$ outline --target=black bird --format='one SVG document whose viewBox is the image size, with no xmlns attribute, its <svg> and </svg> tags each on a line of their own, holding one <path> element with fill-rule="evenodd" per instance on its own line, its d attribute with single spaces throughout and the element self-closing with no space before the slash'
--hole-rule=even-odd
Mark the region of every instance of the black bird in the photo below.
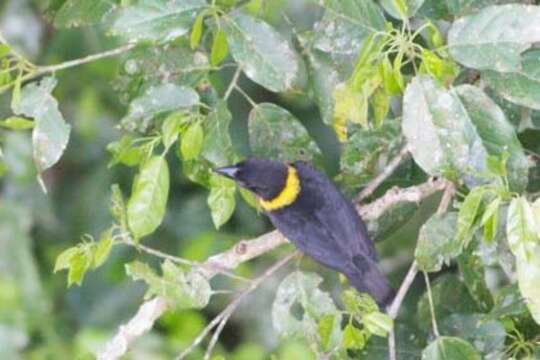
<svg viewBox="0 0 540 360">
<path fill-rule="evenodd" d="M 234 180 L 241 186 L 253 192 L 259 199 L 260 205 L 266 212 L 274 226 L 300 250 L 320 263 L 345 275 L 349 281 L 358 291 L 369 293 L 380 306 L 385 306 L 393 299 L 394 293 L 387 280 L 377 267 L 377 256 L 373 243 L 368 236 L 367 229 L 353 206 L 327 177 L 304 162 L 295 162 L 291 164 L 260 158 L 251 158 L 236 164 L 216 169 L 216 172 Z"/>
</svg>

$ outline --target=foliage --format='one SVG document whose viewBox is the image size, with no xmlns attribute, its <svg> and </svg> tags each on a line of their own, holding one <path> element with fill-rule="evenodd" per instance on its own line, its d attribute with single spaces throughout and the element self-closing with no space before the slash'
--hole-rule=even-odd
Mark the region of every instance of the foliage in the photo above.
<svg viewBox="0 0 540 360">
<path fill-rule="evenodd" d="M 238 238 L 262 233 L 269 226 L 257 215 L 257 199 L 211 170 L 254 155 L 287 161 L 305 160 L 335 178 L 349 195 L 381 174 L 405 145 L 412 156 L 385 177 L 371 198 L 378 198 L 393 186 L 408 187 L 442 176 L 457 190 L 447 207 L 437 209 L 437 195 L 423 203 L 394 206 L 368 225 L 371 235 L 380 241 L 381 258 L 392 265 L 389 276 L 396 288 L 405 274 L 399 259 L 414 260 L 421 271 L 438 277 L 427 289 L 415 282 L 397 318 L 393 319 L 368 296 L 347 288 L 335 293 L 329 276 L 316 275 L 312 261 L 287 274 L 278 286 L 251 302 L 257 310 L 224 314 L 222 321 L 248 330 L 218 340 L 215 355 L 233 359 L 333 357 L 337 358 L 378 358 L 389 353 L 384 337 L 394 333 L 398 358 L 469 359 L 535 356 L 540 338 L 540 209 L 539 187 L 540 133 L 540 4 L 536 1 L 476 0 L 339 0 L 311 1 L 213 0 L 9 0 L 0 5 L 0 175 L 2 179 L 0 223 L 0 349 L 10 358 L 82 358 L 101 349 L 112 331 L 138 308 L 144 297 L 162 297 L 170 308 L 156 332 L 135 344 L 132 358 L 166 358 L 185 350 L 205 326 L 207 316 L 235 301 L 226 296 L 267 262 L 258 260 L 210 282 L 209 271 L 198 263 L 231 246 Z M 55 272 L 67 270 L 67 292 Z M 194 359 L 205 357 L 199 346 L 190 355 Z"/>
</svg>

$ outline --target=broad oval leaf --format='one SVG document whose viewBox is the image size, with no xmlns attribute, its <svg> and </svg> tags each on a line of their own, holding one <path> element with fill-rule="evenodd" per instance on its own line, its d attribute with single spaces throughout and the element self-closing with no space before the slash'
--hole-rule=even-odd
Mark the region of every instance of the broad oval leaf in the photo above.
<svg viewBox="0 0 540 360">
<path fill-rule="evenodd" d="M 317 320 L 326 315 L 331 314 L 335 314 L 337 310 L 329 294 L 320 290 L 318 285 L 322 282 L 322 278 L 318 275 L 313 273 L 306 273 L 297 271 L 288 275 L 282 282 L 277 290 L 275 299 L 272 308 L 272 317 L 274 326 L 281 336 L 302 335 L 315 331 L 317 327 Z M 294 314 L 296 305 L 300 305 L 303 310 L 303 314 Z"/>
<path fill-rule="evenodd" d="M 55 164 L 62 155 L 68 143 L 71 127 L 64 120 L 58 108 L 58 104 L 56 100 L 51 94 L 56 84 L 56 80 L 50 77 L 42 79 L 40 83 L 32 83 L 24 87 L 21 91 L 21 99 L 12 110 L 17 114 L 34 118 L 34 126 L 32 135 L 33 151 L 34 161 L 39 172 L 46 170 Z"/>
<path fill-rule="evenodd" d="M 506 153 L 509 155 L 506 166 L 510 188 L 514 191 L 523 191 L 527 185 L 528 177 L 528 162 L 522 146 L 512 125 L 507 119 L 502 109 L 480 89 L 470 85 L 463 85 L 456 88 L 455 90 L 467 112 L 469 118 L 475 127 L 478 134 L 482 140 L 483 146 L 486 150 L 488 154 L 500 158 Z"/>
<path fill-rule="evenodd" d="M 211 177 L 210 185 L 211 187 L 207 202 L 210 209 L 213 222 L 216 228 L 218 229 L 229 220 L 233 213 L 236 205 L 235 197 L 236 189 L 234 181 L 220 176 L 215 175 Z"/>
<path fill-rule="evenodd" d="M 143 0 L 125 7 L 120 10 L 118 16 L 111 29 L 111 33 L 115 35 L 119 35 L 132 41 L 149 40 L 166 42 L 174 39 L 187 33 L 195 19 L 198 11 L 207 5 L 206 1 L 202 0 Z"/>
<path fill-rule="evenodd" d="M 169 189 L 169 172 L 166 160 L 160 156 L 154 156 L 145 162 L 142 166 L 138 175 L 135 179 L 133 186 L 132 193 L 127 205 L 127 216 L 129 227 L 136 239 L 138 239 L 152 233 L 161 223 L 165 214 L 166 207 Z"/>
<path fill-rule="evenodd" d="M 536 224 L 534 214 L 528 201 L 523 196 L 512 200 L 508 209 L 506 227 L 507 238 L 509 247 L 512 252 L 517 258 L 517 262 L 528 259 L 535 251 L 538 251 L 538 239 L 536 231 Z"/>
<path fill-rule="evenodd" d="M 223 26 L 232 55 L 242 68 L 247 77 L 270 90 L 277 92 L 289 90 L 298 86 L 301 71 L 300 58 L 285 39 L 274 29 L 269 25 L 261 20 L 239 13 L 237 13 L 225 19 Z"/>
<path fill-rule="evenodd" d="M 129 107 L 128 113 L 121 121 L 124 126 L 131 130 L 138 128 L 144 129 L 148 126 L 148 122 L 155 116 L 162 113 L 183 108 L 189 108 L 199 103 L 199 95 L 191 88 L 168 83 L 150 87 L 143 94 L 132 101 Z"/>
<path fill-rule="evenodd" d="M 479 172 L 484 170 L 487 153 L 464 107 L 456 94 L 441 87 L 431 78 L 424 76 L 417 76 L 408 85 L 404 96 L 402 128 L 414 159 L 423 170 L 429 174 L 433 175 L 445 173 L 466 175 L 463 173 Z"/>
<path fill-rule="evenodd" d="M 498 321 L 487 319 L 484 314 L 451 314 L 440 323 L 440 331 L 451 336 L 459 337 L 473 344 L 478 351 L 489 358 L 496 358 L 504 348 L 506 333 L 504 326 Z"/>
<path fill-rule="evenodd" d="M 455 337 L 441 336 L 427 346 L 422 353 L 422 360 L 481 360 L 481 356 L 479 354 L 471 344 L 461 338 Z"/>
<path fill-rule="evenodd" d="M 440 271 L 442 267 L 443 263 L 447 264 L 461 253 L 462 249 L 462 244 L 458 240 L 456 234 L 457 215 L 456 212 L 448 212 L 442 215 L 435 214 L 421 227 L 415 252 L 415 257 L 419 267 L 422 271 L 433 272 Z"/>
<path fill-rule="evenodd" d="M 234 157 L 234 153 L 229 132 L 229 128 L 232 116 L 228 109 L 226 101 L 219 101 L 212 111 L 207 117 L 203 123 L 204 131 L 204 138 L 201 156 L 215 166 L 221 166 L 230 165 Z"/>
<path fill-rule="evenodd" d="M 453 58 L 465 66 L 477 69 L 491 69 L 502 72 L 516 71 L 521 68 L 520 54 L 527 49 L 534 43 L 540 41 L 540 6 L 514 4 L 486 7 L 475 14 L 458 19 L 453 24 L 448 35 L 448 43 L 450 52 Z"/>
<path fill-rule="evenodd" d="M 540 324 L 540 288 L 538 285 L 540 282 L 540 246 L 537 241 L 534 244 L 534 250 L 530 252 L 528 258 L 518 258 L 516 261 L 516 267 L 519 289 L 532 316 L 537 323 Z"/>
<path fill-rule="evenodd" d="M 322 161 L 322 155 L 318 147 L 302 124 L 290 113 L 286 110 L 272 103 L 262 103 L 253 108 L 249 115 L 249 138 L 252 151 L 257 156 L 270 158 L 290 162 L 298 160 L 319 164 L 320 165 Z"/>
<path fill-rule="evenodd" d="M 100 22 L 115 8 L 116 4 L 115 0 L 67 0 L 57 12 L 54 19 L 54 25 L 57 27 L 76 27 L 96 24 Z"/>
<path fill-rule="evenodd" d="M 509 72 L 500 72 L 488 70 L 482 72 L 482 79 L 499 94 L 508 101 L 538 110 L 540 110 L 540 50 L 536 49 L 527 52 L 522 56 L 520 68 Z"/>
<path fill-rule="evenodd" d="M 369 34 L 379 31 L 384 31 L 385 25 L 385 19 L 380 8 L 371 0 L 327 0 L 324 5 L 326 9 L 323 17 L 320 22 L 315 25 L 314 33 L 315 31 L 314 47 L 327 53 L 331 54 L 334 59 L 346 65 L 354 63 L 365 39 Z"/>
<path fill-rule="evenodd" d="M 203 143 L 204 137 L 204 130 L 199 122 L 194 122 L 196 123 L 191 124 L 182 136 L 180 148 L 184 160 L 192 160 L 198 157 L 199 153 L 200 154 Z"/>
</svg>

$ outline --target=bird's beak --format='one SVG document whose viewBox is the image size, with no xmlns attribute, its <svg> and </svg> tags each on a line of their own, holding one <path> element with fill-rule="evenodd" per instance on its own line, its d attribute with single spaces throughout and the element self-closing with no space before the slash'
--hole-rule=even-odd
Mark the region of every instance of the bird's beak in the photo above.
<svg viewBox="0 0 540 360">
<path fill-rule="evenodd" d="M 229 166 L 227 166 L 214 169 L 213 171 L 216 173 L 234 180 L 236 180 L 236 176 L 239 170 L 237 166 L 233 165 Z"/>
</svg>

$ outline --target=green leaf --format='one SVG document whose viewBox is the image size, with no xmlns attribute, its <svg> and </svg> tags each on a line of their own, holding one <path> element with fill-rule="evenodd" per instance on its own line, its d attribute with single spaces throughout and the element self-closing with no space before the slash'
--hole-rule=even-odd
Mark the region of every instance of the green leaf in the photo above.
<svg viewBox="0 0 540 360">
<path fill-rule="evenodd" d="M 347 133 L 346 128 L 348 121 L 361 125 L 364 129 L 368 128 L 368 99 L 371 94 L 368 94 L 361 90 L 354 90 L 349 84 L 343 83 L 336 86 L 332 95 L 334 100 L 333 126 L 340 141 L 345 142 Z M 346 129 L 341 129 L 343 127 Z"/>
<path fill-rule="evenodd" d="M 488 70 L 482 72 L 482 79 L 492 88 L 505 99 L 513 103 L 539 110 L 540 110 L 540 49 L 533 49 L 522 55 L 520 68 L 505 72 L 500 72 Z"/>
<path fill-rule="evenodd" d="M 342 301 L 344 305 L 346 310 L 359 321 L 361 321 L 364 315 L 369 313 L 378 312 L 379 310 L 378 306 L 372 297 L 366 293 L 360 293 L 353 289 L 347 289 L 342 292 Z"/>
<path fill-rule="evenodd" d="M 537 250 L 539 238 L 537 237 L 535 217 L 529 202 L 523 197 L 513 198 L 508 209 L 506 227 L 507 239 L 509 247 L 512 252 L 516 257 L 518 262 L 527 260 Z"/>
<path fill-rule="evenodd" d="M 362 323 L 365 327 L 368 332 L 375 335 L 382 337 L 386 337 L 393 328 L 393 321 L 388 315 L 381 312 L 370 312 L 372 313 L 365 314 L 362 318 Z"/>
<path fill-rule="evenodd" d="M 322 282 L 322 278 L 318 275 L 313 273 L 306 273 L 297 271 L 288 275 L 282 282 L 278 288 L 272 308 L 272 317 L 274 326 L 279 334 L 284 337 L 297 335 L 304 336 L 310 334 L 317 336 L 314 332 L 317 328 L 317 321 L 325 315 L 332 314 L 336 314 L 337 310 L 329 294 L 320 290 L 318 286 Z M 298 314 L 298 307 L 303 313 Z"/>
<path fill-rule="evenodd" d="M 381 0 L 380 2 L 382 6 L 388 14 L 397 19 L 403 19 L 413 17 L 421 6 L 422 6 L 425 0 Z"/>
<path fill-rule="evenodd" d="M 111 187 L 111 199 L 110 212 L 113 217 L 120 225 L 124 231 L 127 231 L 127 209 L 122 192 L 118 184 L 113 184 Z"/>
<path fill-rule="evenodd" d="M 463 339 L 455 337 L 441 336 L 427 346 L 422 353 L 422 360 L 480 360 L 481 357 L 472 345 Z"/>
<path fill-rule="evenodd" d="M 247 77 L 270 90 L 276 92 L 289 90 L 298 86 L 299 76 L 301 70 L 300 59 L 286 40 L 273 28 L 263 21 L 241 13 L 236 13 L 224 21 L 222 28 L 227 36 L 228 44 L 232 55 L 242 68 Z"/>
<path fill-rule="evenodd" d="M 68 287 L 74 284 L 81 285 L 83 279 L 85 274 L 90 267 L 93 260 L 91 252 L 87 248 L 83 248 L 79 247 L 79 251 L 72 256 L 69 260 L 68 283 Z"/>
<path fill-rule="evenodd" d="M 58 256 L 56 260 L 53 272 L 57 272 L 61 270 L 68 269 L 69 269 L 71 260 L 74 257 L 80 252 L 80 248 L 78 246 L 74 246 L 65 250 L 61 253 Z"/>
<path fill-rule="evenodd" d="M 204 138 L 204 132 L 203 128 L 199 122 L 195 122 L 190 125 L 182 136 L 181 147 L 180 147 L 183 159 L 186 160 L 192 160 L 198 157 L 202 149 Z"/>
<path fill-rule="evenodd" d="M 201 155 L 213 165 L 216 166 L 223 166 L 230 165 L 234 158 L 234 154 L 231 140 L 229 132 L 229 126 L 232 119 L 232 116 L 227 107 L 227 103 L 221 100 L 207 117 L 203 124 L 204 128 L 204 140 Z"/>
<path fill-rule="evenodd" d="M 225 33 L 222 29 L 218 29 L 214 37 L 212 45 L 210 58 L 210 62 L 212 66 L 217 66 L 227 57 L 229 50 L 227 39 Z"/>
<path fill-rule="evenodd" d="M 382 88 L 378 88 L 373 94 L 371 100 L 371 104 L 373 108 L 374 124 L 374 128 L 379 128 L 383 123 L 390 109 L 390 102 L 391 98 L 389 94 Z"/>
<path fill-rule="evenodd" d="M 112 35 L 119 35 L 131 41 L 151 40 L 153 41 L 168 42 L 187 33 L 198 11 L 207 6 L 206 1 L 202 0 L 143 0 L 134 4 L 122 8 L 111 28 Z"/>
<path fill-rule="evenodd" d="M 233 213 L 236 206 L 235 194 L 236 188 L 234 181 L 220 176 L 216 175 L 211 178 L 210 184 L 211 186 L 207 202 L 211 212 L 212 219 L 216 229 L 218 229 L 229 220 Z"/>
<path fill-rule="evenodd" d="M 336 350 L 340 346 L 342 339 L 341 322 L 342 318 L 340 314 L 329 314 L 323 316 L 318 323 L 318 333 L 320 341 L 320 344 L 324 352 L 331 352 Z"/>
<path fill-rule="evenodd" d="M 421 227 L 415 252 L 415 257 L 419 267 L 423 271 L 432 272 L 436 272 L 441 270 L 443 263 L 448 265 L 450 261 L 459 255 L 463 251 L 462 242 L 458 241 L 456 234 L 456 226 L 458 219 L 456 212 L 448 212 L 442 215 L 435 214 Z"/>
<path fill-rule="evenodd" d="M 91 25 L 99 23 L 116 7 L 114 0 L 67 0 L 57 12 L 54 18 L 54 25 L 57 27 L 77 27 Z"/>
<path fill-rule="evenodd" d="M 196 18 L 191 30 L 190 41 L 190 48 L 195 49 L 199 46 L 201 38 L 203 31 L 203 24 L 204 18 L 206 15 L 206 11 L 205 13 L 204 11 L 199 13 L 199 14 Z"/>
<path fill-rule="evenodd" d="M 497 358 L 502 355 L 501 353 L 504 349 L 505 345 L 506 331 L 504 327 L 500 322 L 486 319 L 485 314 L 451 314 L 440 323 L 440 331 L 445 334 L 461 338 L 474 345 L 478 352 L 482 353 L 485 358 Z"/>
<path fill-rule="evenodd" d="M 379 71 L 381 74 L 383 81 L 384 88 L 388 94 L 394 96 L 400 94 L 402 90 L 403 83 L 402 79 L 400 82 L 400 78 L 395 75 L 401 76 L 401 72 L 400 69 L 395 70 L 387 55 L 379 65 Z"/>
<path fill-rule="evenodd" d="M 456 173 L 462 172 L 467 169 L 481 171 L 486 154 L 485 150 L 482 146 L 478 146 L 480 140 L 464 108 L 459 99 L 455 94 L 440 87 L 433 79 L 423 76 L 417 76 L 408 85 L 404 96 L 402 128 L 415 161 L 427 174 Z"/>
<path fill-rule="evenodd" d="M 112 235 L 112 229 L 107 229 L 109 230 L 104 231 L 101 236 L 99 241 L 95 249 L 93 259 L 93 267 L 96 268 L 100 267 L 107 259 L 112 249 L 114 242 Z"/>
<path fill-rule="evenodd" d="M 486 283 L 485 270 L 481 258 L 475 254 L 471 245 L 458 259 L 458 265 L 469 293 L 476 302 L 481 310 L 484 312 L 490 311 L 494 304 L 492 295 Z"/>
<path fill-rule="evenodd" d="M 117 141 L 108 144 L 107 149 L 113 156 L 108 166 L 111 167 L 119 163 L 123 164 L 130 167 L 139 165 L 144 158 L 146 154 L 146 152 L 143 146 L 138 146 L 135 138 L 131 135 L 124 135 Z"/>
<path fill-rule="evenodd" d="M 476 14 L 464 17 L 454 22 L 448 33 L 448 43 L 450 52 L 454 59 L 468 67 L 483 70 L 490 69 L 502 72 L 517 71 L 521 68 L 520 54 L 527 49 L 534 43 L 540 41 L 540 29 L 537 25 L 540 21 L 540 7 L 520 4 L 510 4 L 499 6 L 491 6 L 483 8 Z"/>
<path fill-rule="evenodd" d="M 161 128 L 163 145 L 168 148 L 174 144 L 178 138 L 180 131 L 180 126 L 186 117 L 185 113 L 179 112 L 175 112 L 168 116 L 164 121 Z"/>
<path fill-rule="evenodd" d="M 152 233 L 161 223 L 165 214 L 169 189 L 169 172 L 166 160 L 160 156 L 154 156 L 143 164 L 138 175 L 135 179 L 133 186 L 132 193 L 127 206 L 127 216 L 129 227 L 136 239 L 140 239 L 142 237 Z"/>
<path fill-rule="evenodd" d="M 396 156 L 396 152 L 399 151 L 403 143 L 403 139 L 401 135 L 401 123 L 396 119 L 391 119 L 384 122 L 380 128 L 366 130 L 360 129 L 354 132 L 345 144 L 340 159 L 341 182 L 355 190 L 365 184 L 382 171 L 388 163 L 388 161 Z"/>
<path fill-rule="evenodd" d="M 140 129 L 145 131 L 150 120 L 155 116 L 165 112 L 176 110 L 184 108 L 189 108 L 199 103 L 199 96 L 194 90 L 190 88 L 169 83 L 160 85 L 154 86 L 147 89 L 144 94 L 138 97 L 131 102 L 129 108 L 128 113 L 121 121 L 123 126 L 130 130 Z"/>
<path fill-rule="evenodd" d="M 343 347 L 347 349 L 358 350 L 362 350 L 365 346 L 367 341 L 366 336 L 361 330 L 355 327 L 350 323 L 345 326 L 343 333 Z"/>
<path fill-rule="evenodd" d="M 291 162 L 299 160 L 322 165 L 322 156 L 318 146 L 298 119 L 286 110 L 274 104 L 268 103 L 262 103 L 253 108 L 250 113 L 248 122 L 249 136 L 249 140 L 253 154 L 256 156 Z"/>
<path fill-rule="evenodd" d="M 158 279 L 157 275 L 151 267 L 145 263 L 137 261 L 132 262 L 125 265 L 126 273 L 129 276 L 135 281 L 141 280 L 149 284 L 154 282 Z"/>
<path fill-rule="evenodd" d="M 32 135 L 33 153 L 34 161 L 39 172 L 46 170 L 55 164 L 62 155 L 68 143 L 70 132 L 70 126 L 66 124 L 58 108 L 58 103 L 51 94 L 56 84 L 56 79 L 49 77 L 43 79 L 38 83 L 31 83 L 25 86 L 21 92 L 21 101 L 13 110 L 15 114 L 28 116 L 34 119 L 34 127 Z"/>
<path fill-rule="evenodd" d="M 25 118 L 16 116 L 12 116 L 0 122 L 0 126 L 13 130 L 23 130 L 32 129 L 34 126 L 34 122 Z"/>
<path fill-rule="evenodd" d="M 506 162 L 506 167 L 510 189 L 519 192 L 523 191 L 527 185 L 529 167 L 527 158 L 523 148 L 512 125 L 507 119 L 503 111 L 479 88 L 469 85 L 463 85 L 456 88 L 455 91 L 466 110 L 469 117 L 482 141 L 483 146 L 489 155 L 500 159 L 509 156 Z M 489 167 L 489 157 L 486 161 L 486 167 Z"/>
<path fill-rule="evenodd" d="M 329 0 L 325 2 L 325 11 L 323 17 L 314 28 L 315 37 L 314 42 L 314 47 L 319 50 L 331 54 L 333 58 L 341 63 L 350 64 L 354 62 L 367 36 L 375 32 L 385 30 L 385 19 L 379 7 L 371 0 Z"/>
<path fill-rule="evenodd" d="M 481 224 L 484 226 L 484 239 L 490 243 L 495 237 L 497 232 L 498 226 L 498 220 L 499 208 L 502 201 L 500 197 L 497 197 L 491 201 L 491 202 L 486 208 L 482 216 Z"/>
<path fill-rule="evenodd" d="M 538 286 L 540 279 L 540 245 L 537 241 L 534 244 L 534 251 L 531 251 L 528 258 L 517 257 L 516 262 L 516 267 L 519 289 L 532 316 L 536 323 L 540 325 L 540 287 Z"/>
<path fill-rule="evenodd" d="M 460 206 L 457 222 L 457 239 L 460 244 L 465 247 L 473 236 L 473 226 L 476 222 L 482 201 L 486 192 L 486 187 L 476 187 L 468 194 Z"/>
</svg>

